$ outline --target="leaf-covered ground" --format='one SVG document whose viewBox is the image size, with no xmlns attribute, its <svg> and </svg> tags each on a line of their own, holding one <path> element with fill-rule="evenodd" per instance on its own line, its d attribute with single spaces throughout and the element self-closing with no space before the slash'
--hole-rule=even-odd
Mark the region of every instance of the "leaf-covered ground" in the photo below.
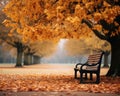
<svg viewBox="0 0 120 96">
<path fill-rule="evenodd" d="M 120 77 L 117 77 L 113 78 L 109 77 L 101 76 L 101 80 L 100 84 L 79 84 L 79 80 L 74 79 L 73 76 L 74 75 L 46 75 L 34 74 L 29 75 L 23 74 L 19 75 L 21 74 L 0 74 L 0 91 L 10 91 L 14 92 L 29 91 L 48 91 L 46 92 L 53 91 L 60 91 L 64 92 L 65 91 L 69 92 L 82 91 L 88 92 L 109 93 L 115 93 L 120 94 Z"/>
</svg>

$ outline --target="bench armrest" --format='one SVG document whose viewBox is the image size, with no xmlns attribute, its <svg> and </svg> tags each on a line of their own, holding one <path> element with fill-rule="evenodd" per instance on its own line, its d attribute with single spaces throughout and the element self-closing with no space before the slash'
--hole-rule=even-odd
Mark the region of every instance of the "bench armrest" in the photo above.
<svg viewBox="0 0 120 96">
<path fill-rule="evenodd" d="M 77 63 L 75 66 L 75 68 L 78 68 L 79 65 L 84 65 L 81 63 Z"/>
<path fill-rule="evenodd" d="M 79 65 L 83 65 L 88 63 L 87 62 L 85 63 L 77 63 L 75 66 L 75 68 L 78 68 Z"/>
</svg>

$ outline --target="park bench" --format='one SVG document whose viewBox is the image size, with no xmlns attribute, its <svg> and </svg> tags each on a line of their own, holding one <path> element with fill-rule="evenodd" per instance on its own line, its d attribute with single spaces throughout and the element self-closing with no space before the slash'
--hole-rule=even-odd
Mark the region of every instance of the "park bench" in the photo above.
<svg viewBox="0 0 120 96">
<path fill-rule="evenodd" d="M 77 76 L 77 72 L 81 73 L 80 74 L 80 83 L 96 83 L 98 84 L 100 81 L 100 69 L 101 65 L 102 57 L 104 53 L 105 52 L 101 52 L 101 51 L 88 56 L 88 58 L 87 62 L 83 64 L 81 63 L 76 64 L 74 69 L 75 75 L 74 73 L 75 79 L 79 78 Z M 96 78 L 95 82 L 92 81 L 94 81 L 93 78 L 93 74 L 96 74 Z M 85 82 L 88 81 L 87 73 L 88 74 L 89 72 L 90 76 L 88 77 L 90 77 L 89 82 Z"/>
</svg>

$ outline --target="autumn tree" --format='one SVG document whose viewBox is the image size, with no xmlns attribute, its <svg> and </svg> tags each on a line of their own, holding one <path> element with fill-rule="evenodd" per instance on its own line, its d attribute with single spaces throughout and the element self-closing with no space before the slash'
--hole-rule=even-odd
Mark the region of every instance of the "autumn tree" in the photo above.
<svg viewBox="0 0 120 96">
<path fill-rule="evenodd" d="M 2 21 L 6 18 L 4 14 L 3 15 L 1 11 L 0 13 L 1 13 L 0 21 L 1 19 L 0 24 L 0 40 L 1 38 L 2 42 L 5 42 L 11 46 L 17 49 L 16 52 L 17 50 L 17 58 L 16 63 L 16 67 L 18 67 L 22 66 L 22 57 L 23 51 L 25 48 L 25 43 L 22 43 L 21 37 L 18 33 L 17 35 L 15 31 L 13 35 L 9 34 L 8 34 L 10 30 L 10 28 L 6 28 L 2 23 Z"/>
<path fill-rule="evenodd" d="M 109 0 L 102 0 L 98 2 L 95 4 L 96 3 L 91 4 L 94 5 L 91 11 L 90 7 L 88 11 L 88 8 L 87 11 L 87 16 L 91 17 L 89 19 L 87 18 L 83 19 L 83 23 L 86 23 L 89 27 L 96 35 L 97 36 L 101 39 L 105 40 L 109 42 L 111 46 L 111 55 L 112 53 L 111 61 L 111 65 L 109 70 L 107 74 L 107 76 L 120 76 L 120 59 L 119 61 L 120 55 L 120 48 L 119 50 L 120 46 L 119 47 L 120 43 L 120 18 L 119 20 L 120 16 L 120 4 L 119 0 L 111 0 L 113 1 Z M 87 6 L 89 7 L 91 6 Z"/>
<path fill-rule="evenodd" d="M 24 52 L 24 62 L 25 60 L 24 64 L 27 65 L 29 65 L 33 63 L 33 64 L 36 63 L 40 63 L 40 59 L 44 57 L 50 56 L 55 52 L 57 48 L 56 49 L 57 45 L 57 42 L 54 42 L 49 40 L 45 40 L 43 41 L 37 41 L 30 43 Z M 33 57 L 33 62 L 32 60 Z"/>
<path fill-rule="evenodd" d="M 120 26 L 119 28 L 120 20 L 120 4 L 119 0 L 68 0 L 11 0 L 6 6 L 3 11 L 4 11 L 8 18 L 4 22 L 4 24 L 8 27 L 12 27 L 10 32 L 11 34 L 15 31 L 14 30 L 23 36 L 23 40 L 25 41 L 31 38 L 33 40 L 53 39 L 55 40 L 61 38 L 78 38 L 85 37 L 83 38 L 91 37 L 91 32 L 92 32 L 101 39 L 107 40 L 111 45 L 111 50 L 112 54 L 110 70 L 108 72 L 107 76 L 119 76 L 120 74 L 120 59 L 119 61 L 120 54 L 119 45 L 120 39 Z"/>
<path fill-rule="evenodd" d="M 79 56 L 80 55 L 86 55 L 90 54 L 92 50 L 91 46 L 92 45 L 88 46 L 87 45 L 84 40 L 85 39 L 70 39 L 66 41 L 64 47 L 68 54 L 69 55 L 74 55 L 72 56 L 77 55 Z"/>
<path fill-rule="evenodd" d="M 22 56 L 20 51 L 19 53 L 20 50 L 22 45 L 23 46 L 22 44 L 21 46 L 20 40 L 21 37 L 19 36 L 21 35 L 15 34 L 12 36 L 9 34 L 8 34 L 10 30 L 10 28 L 6 28 L 2 23 L 7 17 L 6 16 L 2 11 L 2 10 L 9 0 L 1 0 L 0 5 L 1 3 L 0 10 L 0 40 L 1 38 L 2 42 L 5 42 L 14 47 L 18 49 L 17 52 L 19 52 L 18 55 L 17 54 L 17 59 L 16 66 L 23 66 L 21 65 L 22 63 L 22 59 L 21 55 Z"/>
</svg>

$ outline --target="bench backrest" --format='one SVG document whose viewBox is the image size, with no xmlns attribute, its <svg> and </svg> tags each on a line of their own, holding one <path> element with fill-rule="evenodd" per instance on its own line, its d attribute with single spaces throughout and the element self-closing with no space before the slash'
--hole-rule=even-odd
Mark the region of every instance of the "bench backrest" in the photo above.
<svg viewBox="0 0 120 96">
<path fill-rule="evenodd" d="M 94 64 L 99 63 L 99 62 L 101 58 L 102 52 L 98 52 L 100 53 L 94 53 L 96 54 L 89 55 L 88 60 L 88 64 Z"/>
<path fill-rule="evenodd" d="M 102 59 L 103 53 L 104 52 L 99 52 L 92 55 L 89 55 L 87 63 L 91 65 L 94 64 L 98 64 L 95 66 L 88 66 L 87 69 L 91 69 L 92 68 L 94 70 L 100 69 Z"/>
</svg>

